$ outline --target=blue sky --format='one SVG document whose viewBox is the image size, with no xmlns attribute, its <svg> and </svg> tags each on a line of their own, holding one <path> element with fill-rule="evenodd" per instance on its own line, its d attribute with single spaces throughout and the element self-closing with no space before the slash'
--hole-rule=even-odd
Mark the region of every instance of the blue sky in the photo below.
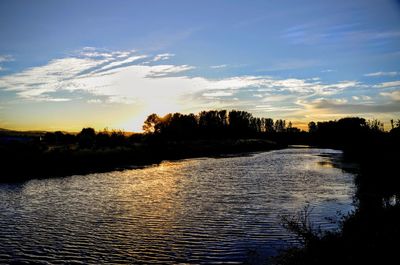
<svg viewBox="0 0 400 265">
<path fill-rule="evenodd" d="M 249 111 L 258 116 L 288 119 L 302 127 L 309 121 L 335 119 L 345 116 L 362 116 L 368 119 L 379 118 L 388 125 L 391 118 L 398 119 L 400 111 L 400 1 L 376 0 L 336 1 L 6 1 L 0 1 L 0 127 L 13 129 L 78 130 L 84 126 L 119 128 L 127 130 L 139 130 L 144 118 L 152 112 L 197 112 L 204 109 L 240 109 Z"/>
</svg>

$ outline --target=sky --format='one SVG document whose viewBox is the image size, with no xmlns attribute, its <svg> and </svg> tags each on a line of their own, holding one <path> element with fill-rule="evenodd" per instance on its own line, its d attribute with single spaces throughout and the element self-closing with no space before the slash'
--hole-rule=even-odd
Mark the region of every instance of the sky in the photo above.
<svg viewBox="0 0 400 265">
<path fill-rule="evenodd" d="M 99 130 L 104 128 L 140 131 L 144 120 L 151 113 L 162 115 L 170 112 L 197 113 L 202 110 L 219 109 L 250 111 L 254 116 L 291 120 L 294 125 L 305 129 L 308 122 L 330 120 L 350 116 L 359 116 L 369 119 L 380 119 L 389 130 L 390 119 L 400 119 L 400 1 L 388 0 L 332 0 L 208 1 L 87 1 L 36 1 L 2 0 L 0 4 L 0 128 L 23 130 L 76 131 L 89 126 Z"/>
</svg>

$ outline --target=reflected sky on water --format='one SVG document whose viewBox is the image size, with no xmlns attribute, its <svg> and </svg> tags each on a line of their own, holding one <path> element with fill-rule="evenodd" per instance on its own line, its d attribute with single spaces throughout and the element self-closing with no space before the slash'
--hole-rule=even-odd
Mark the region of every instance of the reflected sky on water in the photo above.
<svg viewBox="0 0 400 265">
<path fill-rule="evenodd" d="M 309 203 L 312 208 L 312 221 L 324 229 L 334 229 L 338 226 L 326 218 L 336 217 L 338 211 L 345 213 L 353 209 L 352 198 L 354 192 L 353 175 L 338 168 L 341 156 L 341 151 L 326 149 L 291 148 L 239 157 L 190 159 L 163 163 L 145 168 L 51 179 L 33 180 L 18 184 L 0 184 L 0 261 L 36 261 L 54 263 L 74 262 L 79 263 L 154 263 L 166 264 L 186 263 L 190 264 L 213 263 L 243 263 L 258 264 L 267 257 L 275 253 L 281 247 L 296 243 L 295 238 L 281 227 L 279 215 L 296 213 Z"/>
</svg>

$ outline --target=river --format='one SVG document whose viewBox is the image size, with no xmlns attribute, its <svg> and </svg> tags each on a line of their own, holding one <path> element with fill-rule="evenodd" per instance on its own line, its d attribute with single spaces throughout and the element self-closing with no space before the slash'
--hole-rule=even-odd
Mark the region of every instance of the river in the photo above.
<svg viewBox="0 0 400 265">
<path fill-rule="evenodd" d="M 285 149 L 240 156 L 217 158 L 202 158 L 171 161 L 148 167 L 103 173 L 44 179 L 35 179 L 22 183 L 0 184 L 0 263 L 36 262 L 46 264 L 80 263 L 85 264 L 180 264 L 261 264 L 268 257 L 277 253 L 280 248 L 296 244 L 295 238 L 281 227 L 279 215 L 293 214 L 310 204 L 312 221 L 323 229 L 337 229 L 337 224 L 330 219 L 337 217 L 337 212 L 346 213 L 353 210 L 354 176 L 338 167 L 342 154 L 338 150 L 307 148 L 290 148 Z"/>
</svg>

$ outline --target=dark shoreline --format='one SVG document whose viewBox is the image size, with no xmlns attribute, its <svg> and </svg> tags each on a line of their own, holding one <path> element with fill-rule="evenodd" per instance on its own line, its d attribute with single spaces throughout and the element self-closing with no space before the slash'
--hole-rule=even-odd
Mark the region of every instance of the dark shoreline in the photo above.
<svg viewBox="0 0 400 265">
<path fill-rule="evenodd" d="M 301 210 L 296 214 L 283 220 L 283 225 L 298 237 L 303 244 L 299 247 L 291 247 L 284 249 L 276 256 L 272 257 L 269 264 L 280 265 L 343 264 L 387 264 L 399 258 L 397 247 L 400 236 L 400 206 L 399 202 L 400 194 L 400 179 L 396 168 L 400 161 L 398 142 L 380 142 L 382 143 L 353 147 L 347 146 L 343 149 L 343 162 L 357 164 L 358 168 L 355 172 L 352 167 L 340 167 L 344 170 L 355 174 L 356 193 L 354 199 L 356 209 L 352 212 L 339 218 L 340 230 L 333 232 L 323 232 L 307 220 L 307 213 L 305 209 Z"/>
<path fill-rule="evenodd" d="M 58 177 L 73 175 L 106 172 L 141 167 L 154 164 L 158 164 L 165 160 L 175 160 L 200 157 L 219 157 L 235 155 L 240 155 L 251 152 L 266 151 L 281 149 L 288 146 L 263 139 L 227 139 L 225 140 L 173 141 L 153 143 L 147 143 L 125 147 L 94 149 L 74 149 L 64 146 L 56 147 L 50 150 L 21 150 L 13 146 L 10 150 L 3 150 L 1 160 L 5 163 L 2 169 L 3 173 L 0 178 L 0 182 L 20 182 L 32 179 Z"/>
</svg>

